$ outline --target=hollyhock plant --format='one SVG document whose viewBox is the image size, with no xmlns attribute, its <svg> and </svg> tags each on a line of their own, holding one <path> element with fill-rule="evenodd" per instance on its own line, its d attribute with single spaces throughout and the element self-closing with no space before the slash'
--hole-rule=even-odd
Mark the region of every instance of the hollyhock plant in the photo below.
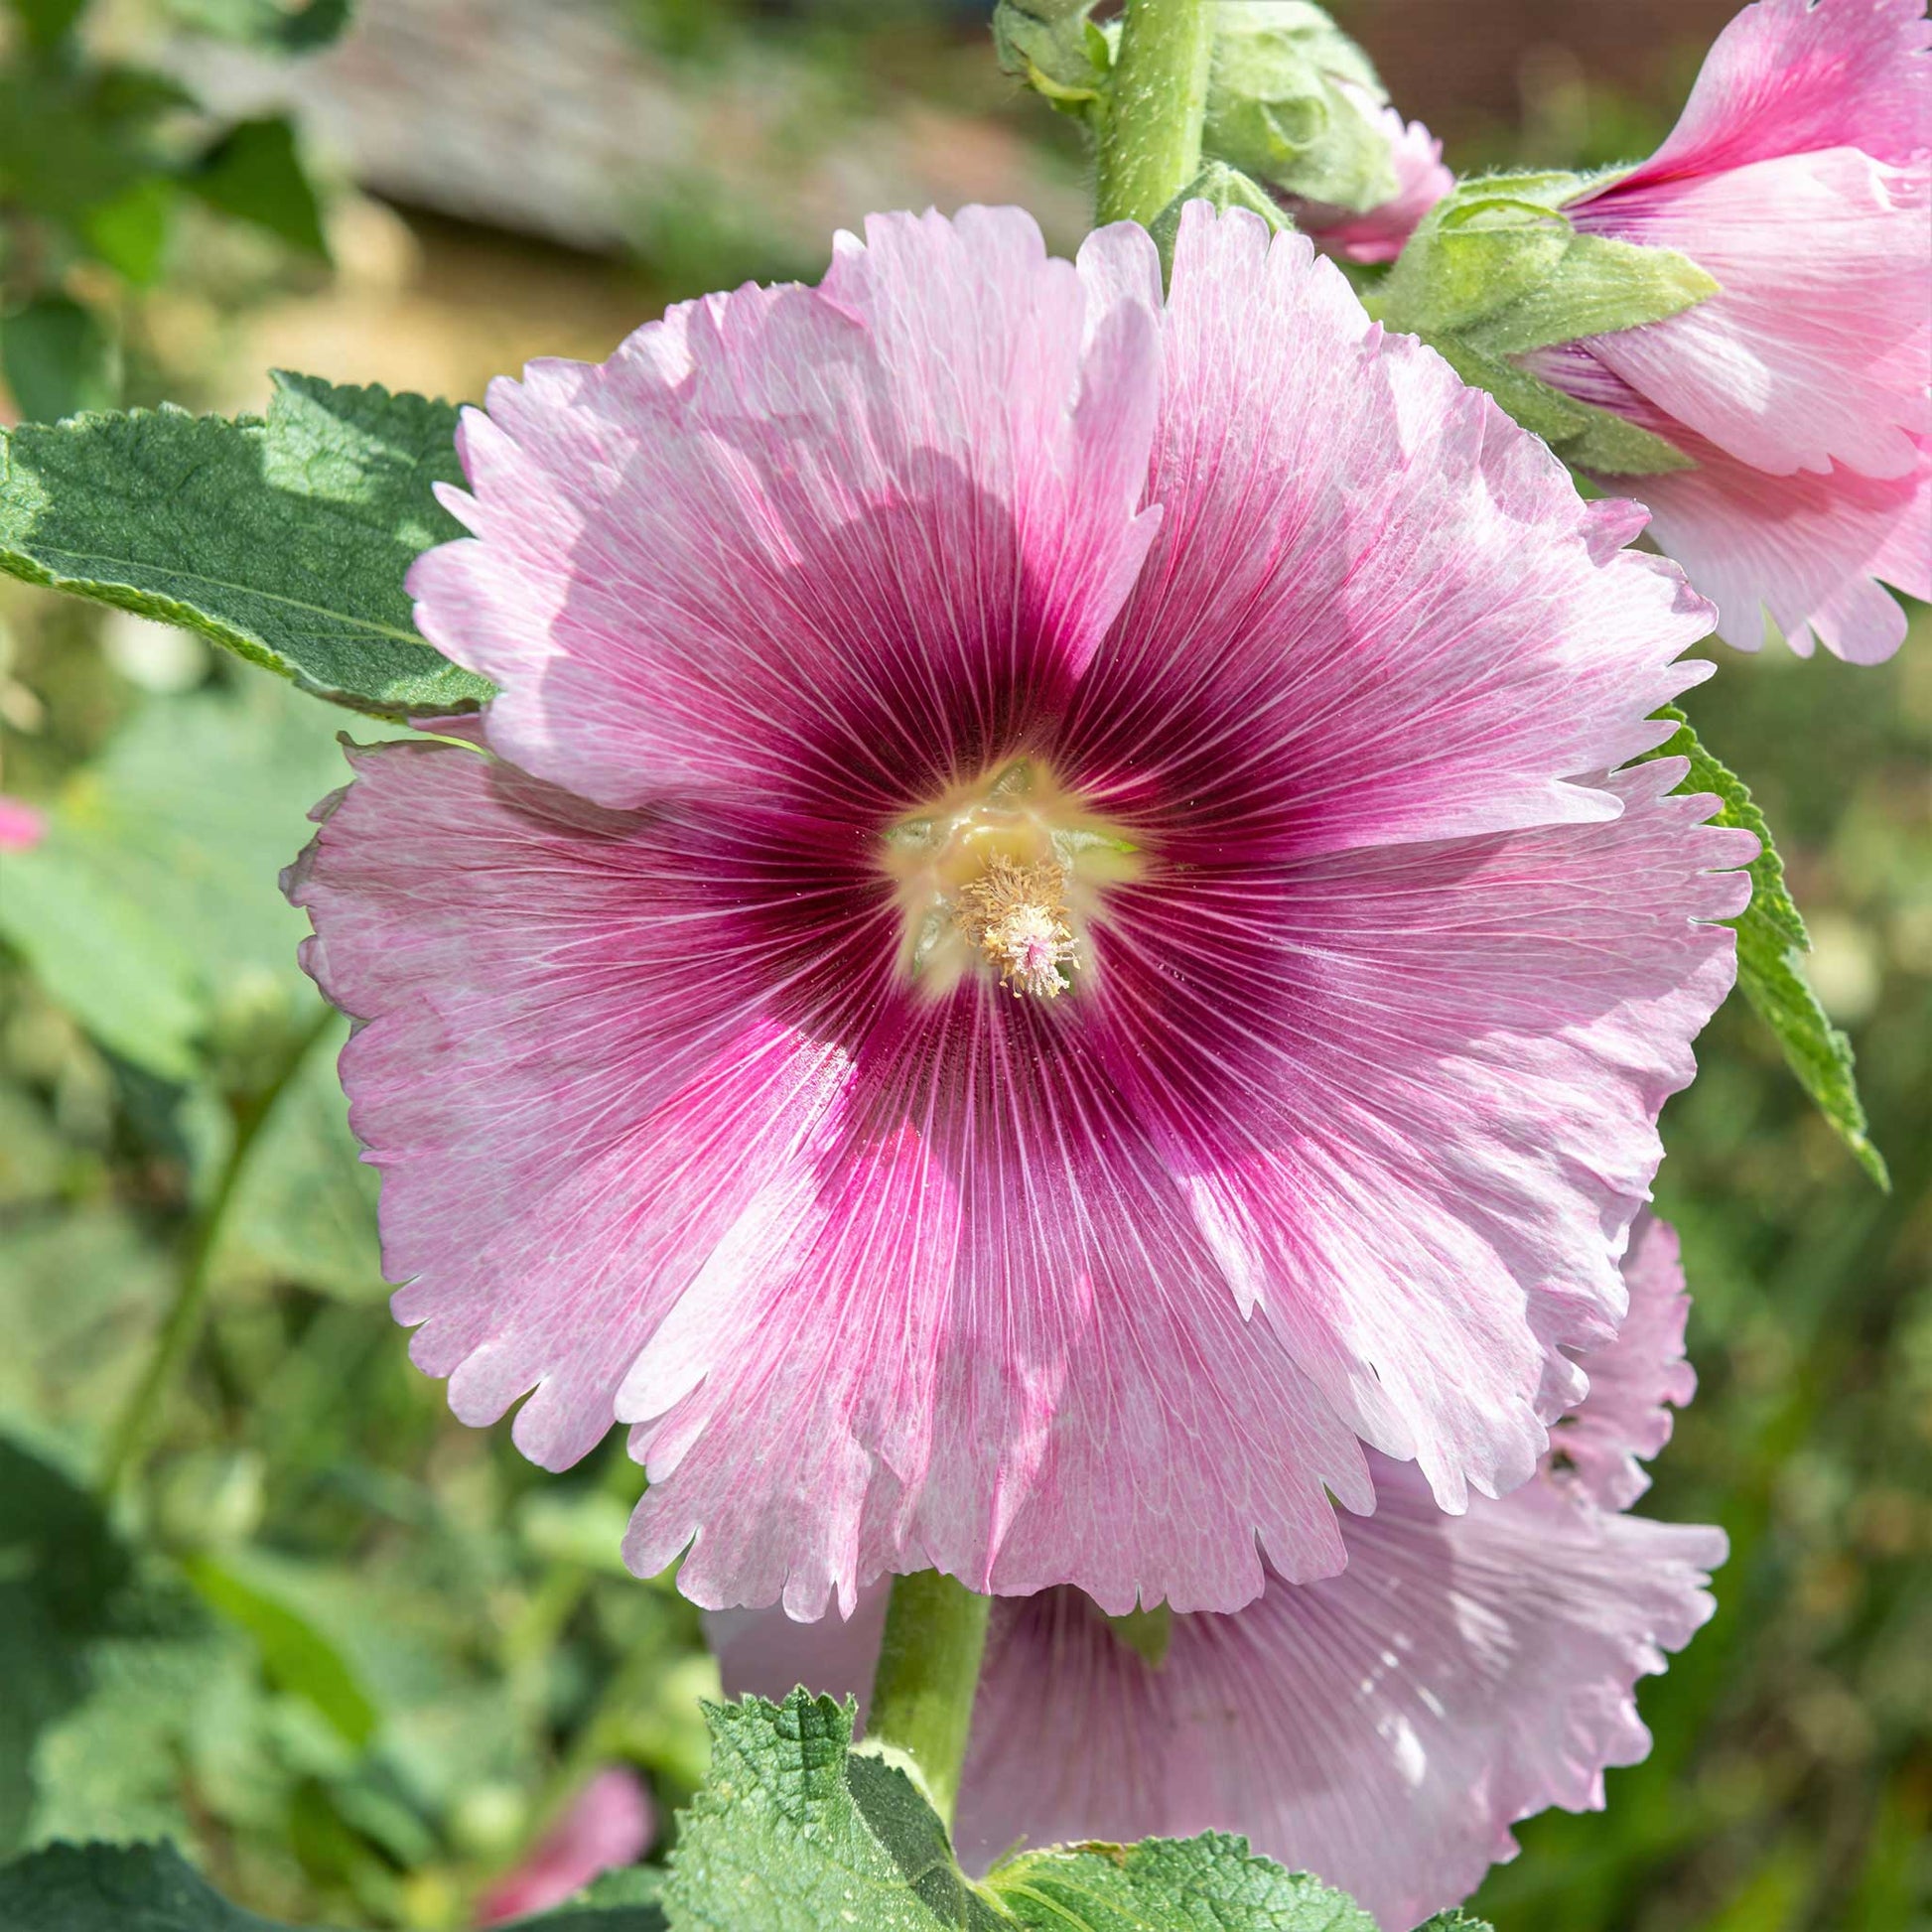
<svg viewBox="0 0 1932 1932">
<path fill-rule="evenodd" d="M 1237 1614 L 1110 1619 L 1070 1588 L 996 1603 L 959 1799 L 957 1839 L 968 1866 L 979 1870 L 1018 1845 L 1222 1830 L 1243 1832 L 1259 1851 L 1348 1890 L 1395 1932 L 1467 1895 L 1490 1863 L 1515 1856 L 1511 1824 L 1547 1807 L 1600 1808 L 1605 1766 L 1638 1762 L 1650 1747 L 1632 1690 L 1712 1614 L 1707 1574 L 1725 1560 L 1724 1533 L 1621 1514 L 1647 1484 L 1636 1458 L 1656 1452 L 1696 1383 L 1682 1352 L 1687 1304 L 1674 1232 L 1646 1218 L 1626 1261 L 1631 1315 L 1618 1341 L 1584 1357 L 1589 1396 L 1555 1432 L 1555 1448 L 1534 1479 L 1502 1500 L 1478 1499 L 1462 1517 L 1442 1514 L 1412 1466 L 1375 1457 L 1376 1514 L 1344 1523 L 1349 1565 L 1342 1575 L 1297 1587 L 1273 1577 L 1263 1597 Z M 727 1689 L 781 1697 L 794 1683 L 865 1699 L 886 1598 L 874 1589 L 851 1621 L 798 1626 L 774 1611 L 725 1613 L 712 1619 Z"/>
<path fill-rule="evenodd" d="M 1405 122 L 1396 108 L 1385 106 L 1371 110 L 1377 126 L 1386 139 L 1399 188 L 1393 196 L 1362 212 L 1317 203 L 1288 198 L 1284 204 L 1297 225 L 1324 251 L 1363 265 L 1394 261 L 1422 217 L 1454 188 L 1454 176 L 1442 161 L 1443 145 L 1420 121 Z"/>
<path fill-rule="evenodd" d="M 1852 662 L 1876 662 L 1898 648 L 1906 617 L 1880 584 L 1932 598 L 1932 30 L 1922 0 L 1754 0 L 1716 42 L 1678 126 L 1652 159 L 1564 206 L 1578 231 L 1679 251 L 1718 280 L 1717 294 L 1661 321 L 1538 349 L 1523 359 L 1529 371 L 1576 400 L 1609 410 L 1663 440 L 1689 462 L 1670 473 L 1610 481 L 1646 501 L 1656 541 L 1719 606 L 1721 634 L 1746 650 L 1761 645 L 1765 609 L 1800 655 L 1819 642 Z"/>
<path fill-rule="evenodd" d="M 708 1606 L 771 1603 L 809 1618 L 885 1572 L 936 1568 L 993 1592 L 1076 1584 L 1106 1608 L 1238 1609 L 1264 1586 L 1335 1573 L 1349 1554 L 1333 1502 L 1365 1512 L 1383 1487 L 1452 1510 L 1527 1480 L 1582 1381 L 1566 1352 L 1606 1340 L 1626 1307 L 1615 1256 L 1658 1161 L 1657 1110 L 1692 1075 L 1691 1040 L 1730 983 L 1751 836 L 1705 825 L 1712 799 L 1671 795 L 1682 759 L 1625 764 L 1668 732 L 1651 714 L 1708 668 L 1679 656 L 1710 621 L 1673 566 L 1622 549 L 1642 520 L 1625 503 L 1583 504 L 1556 460 L 1415 342 L 1383 336 L 1306 239 L 1192 204 L 1180 223 L 1169 295 L 1147 231 L 1116 223 L 1059 262 L 1019 209 L 874 217 L 815 287 L 749 288 L 678 307 L 598 366 L 539 361 L 463 419 L 466 539 L 427 553 L 410 578 L 423 634 L 498 686 L 476 748 L 421 741 L 364 749 L 289 884 L 314 920 L 308 968 L 359 1026 L 342 1059 L 354 1128 L 383 1176 L 383 1250 L 417 1361 L 479 1425 L 520 1400 L 513 1439 L 547 1467 L 581 1458 L 621 1420 L 650 1477 L 625 1553 Z"/>
</svg>

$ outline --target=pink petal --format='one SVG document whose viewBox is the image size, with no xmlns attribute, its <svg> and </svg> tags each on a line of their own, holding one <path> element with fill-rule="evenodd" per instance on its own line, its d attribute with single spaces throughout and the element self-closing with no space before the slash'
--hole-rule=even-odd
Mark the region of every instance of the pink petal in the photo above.
<svg viewBox="0 0 1932 1932">
<path fill-rule="evenodd" d="M 1893 477 L 1912 469 L 1916 436 L 1932 428 L 1932 335 L 1927 292 L 1932 270 L 1932 179 L 1923 158 L 1909 170 L 1894 170 L 1848 146 L 1756 162 L 1736 170 L 1646 191 L 1620 186 L 1569 210 L 1581 229 L 1683 252 L 1718 279 L 1721 291 L 1693 308 L 1656 324 L 1592 338 L 1586 346 L 1604 364 L 1669 415 L 1742 462 L 1771 473 L 1827 472 L 1835 462 L 1871 477 Z"/>
<path fill-rule="evenodd" d="M 1157 392 L 1151 285 L 1088 275 L 1046 255 L 1036 226 L 1021 209 L 971 209 L 954 219 L 873 216 L 866 247 L 845 236 L 821 288 L 750 289 L 685 305 L 640 331 L 604 366 L 543 362 L 490 388 L 489 414 L 468 413 L 460 443 L 474 498 L 448 497 L 478 537 L 427 553 L 410 574 L 424 636 L 505 688 L 487 712 L 489 743 L 528 769 L 611 806 L 635 806 L 664 786 L 835 789 L 898 804 L 908 766 L 934 784 L 982 761 L 1029 717 L 1081 671 L 1134 577 L 1155 519 L 1136 515 Z"/>
<path fill-rule="evenodd" d="M 1932 439 L 1923 439 L 1911 475 L 1875 481 L 1838 467 L 1828 476 L 1768 477 L 1704 446 L 1699 470 L 1633 480 L 1653 511 L 1653 536 L 1718 606 L 1720 635 L 1743 650 L 1761 647 L 1765 609 L 1794 650 L 1810 656 L 1815 638 L 1835 655 L 1854 663 L 1876 663 L 1894 654 L 1907 630 L 1906 613 L 1879 585 L 1881 581 L 1919 599 L 1932 598 Z"/>
<path fill-rule="evenodd" d="M 45 835 L 47 823 L 45 814 L 38 808 L 16 798 L 0 794 L 0 852 L 26 852 L 37 846 Z"/>
<path fill-rule="evenodd" d="M 495 1925 L 550 1909 L 566 1901 L 603 1872 L 636 1863 L 648 1849 L 656 1834 L 655 1811 L 648 1791 L 632 1770 L 613 1765 L 596 1774 L 527 1859 L 487 1890 L 477 1908 L 477 1926 Z"/>
<path fill-rule="evenodd" d="M 1708 629 L 1708 612 L 1671 571 L 1591 546 L 1602 509 L 1582 504 L 1562 464 L 1419 343 L 1372 329 L 1341 275 L 1298 235 L 1270 240 L 1260 218 L 1240 211 L 1215 220 L 1201 203 L 1182 215 L 1167 330 L 1166 390 L 1149 490 L 1165 519 L 1133 595 L 1056 740 L 1079 748 L 1078 786 L 1121 815 L 1160 787 L 1183 797 L 1203 836 L 1239 838 L 1248 861 L 1614 815 L 1616 802 L 1579 775 L 1608 769 L 1659 742 L 1653 711 L 1709 670 L 1681 652 Z"/>
<path fill-rule="evenodd" d="M 651 1479 L 627 1551 L 705 1603 L 843 1604 L 881 1572 L 935 1566 L 1006 1592 L 1076 1582 L 1103 1604 L 1225 1610 L 1343 1562 L 1332 1502 L 1369 1507 L 1365 1444 L 1419 1459 L 1446 1505 L 1528 1476 L 1578 1376 L 1562 1351 L 1600 1339 L 1623 1309 L 1611 1258 L 1649 1183 L 1657 1107 L 1690 1073 L 1689 1042 L 1727 983 L 1748 836 L 1699 828 L 1711 801 L 1661 799 L 1681 765 L 1603 775 L 1655 742 L 1705 613 L 1670 567 L 1620 551 L 1638 522 L 1627 503 L 1582 507 L 1556 462 L 1415 344 L 1384 341 L 1307 242 L 1189 209 L 1166 320 L 1148 237 L 1110 228 L 1056 273 L 1006 217 L 881 222 L 818 291 L 750 292 L 691 307 L 599 371 L 540 364 L 471 424 L 474 543 L 446 548 L 422 593 L 506 685 L 486 725 L 536 775 L 445 744 L 371 751 L 289 881 L 318 927 L 309 968 L 360 1026 L 343 1059 L 355 1128 L 384 1173 L 384 1249 L 417 1359 L 479 1423 L 528 1394 L 513 1435 L 533 1458 L 561 1465 L 624 1419 Z M 905 980 L 882 832 L 932 789 L 1027 751 L 1140 843 L 1143 877 L 1109 892 L 1073 998 L 1019 1001 L 982 975 L 929 999 Z M 1039 367 L 1011 360 L 1054 321 Z"/>
<path fill-rule="evenodd" d="M 1634 1224 L 1622 1272 L 1629 1294 L 1629 1311 L 1615 1339 L 1590 1353 L 1587 1363 L 1588 1392 L 1584 1402 L 1552 1428 L 1550 1444 L 1563 1481 L 1574 1482 L 1589 1500 L 1604 1509 L 1627 1509 L 1650 1485 L 1639 1461 L 1659 1453 L 1672 1436 L 1672 1409 L 1687 1406 L 1697 1390 L 1696 1372 L 1684 1357 L 1684 1336 L 1689 1308 L 1676 1230 L 1644 1212 Z"/>
<path fill-rule="evenodd" d="M 1882 161 L 1901 163 L 1932 146 L 1932 33 L 1922 0 L 1757 0 L 1737 14 L 1714 44 L 1676 128 L 1655 155 L 1617 187 L 1630 190 L 1717 173 L 1783 156 L 1851 145 Z"/>
<path fill-rule="evenodd" d="M 1649 1748 L 1632 1690 L 1712 1614 L 1706 1576 L 1725 1555 L 1721 1531 L 1653 1523 L 1597 1506 L 1596 1492 L 1628 1488 L 1625 1458 L 1657 1445 L 1664 1405 L 1690 1392 L 1672 1326 L 1682 1327 L 1681 1286 L 1668 1229 L 1646 1223 L 1626 1267 L 1639 1339 L 1585 1358 L 1596 1414 L 1568 1441 L 1586 1447 L 1574 1469 L 1541 1475 L 1501 1501 L 1478 1499 L 1462 1517 L 1441 1514 L 1412 1468 L 1375 1458 L 1376 1514 L 1344 1520 L 1345 1572 L 1299 1587 L 1272 1579 L 1264 1596 L 1234 1615 L 1175 1616 L 1164 1660 L 1151 1664 L 1072 1589 L 996 1602 L 955 1834 L 968 1868 L 980 1869 L 1017 1845 L 1221 1830 L 1245 1833 L 1260 1851 L 1353 1892 L 1394 1932 L 1465 1897 L 1490 1863 L 1515 1856 L 1511 1824 L 1549 1806 L 1600 1808 L 1604 1766 L 1639 1761 Z M 884 1588 L 864 1596 L 852 1623 L 788 1624 L 773 1611 L 712 1622 L 727 1691 L 781 1696 L 795 1684 L 865 1698 L 883 1620 Z"/>
</svg>

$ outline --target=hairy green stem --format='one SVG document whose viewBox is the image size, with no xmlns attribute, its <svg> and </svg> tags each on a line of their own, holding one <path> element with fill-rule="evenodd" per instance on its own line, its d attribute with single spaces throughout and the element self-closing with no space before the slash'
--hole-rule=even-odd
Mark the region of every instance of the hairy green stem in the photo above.
<svg viewBox="0 0 1932 1932">
<path fill-rule="evenodd" d="M 893 1586 L 867 1722 L 867 1738 L 901 1750 L 916 1764 L 932 1803 L 950 1828 L 970 1728 L 991 1601 L 936 1571 L 897 1577 Z"/>
<path fill-rule="evenodd" d="M 222 1226 L 263 1127 L 308 1054 L 336 1017 L 327 1007 L 292 1039 L 264 1085 L 233 1101 L 234 1137 L 214 1186 L 189 1225 L 174 1295 L 146 1369 L 112 1431 L 99 1474 L 99 1493 L 111 1498 L 134 1476 L 145 1454 L 162 1404 L 200 1335 L 211 1280 L 212 1264 Z"/>
<path fill-rule="evenodd" d="M 1149 226 L 1197 175 L 1201 164 L 1201 130 L 1207 91 L 1215 0 L 1128 0 L 1122 22 L 1110 106 L 1099 134 L 1096 159 L 1096 220 L 1098 225 L 1128 218 Z"/>
</svg>

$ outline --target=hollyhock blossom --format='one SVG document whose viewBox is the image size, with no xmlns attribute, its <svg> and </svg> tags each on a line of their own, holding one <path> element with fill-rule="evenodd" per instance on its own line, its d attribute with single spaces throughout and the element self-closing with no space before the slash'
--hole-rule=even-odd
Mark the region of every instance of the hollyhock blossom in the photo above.
<svg viewBox="0 0 1932 1932">
<path fill-rule="evenodd" d="M 1725 1556 L 1724 1533 L 1620 1514 L 1647 1483 L 1635 1459 L 1657 1450 L 1696 1380 L 1681 1354 L 1687 1306 L 1673 1231 L 1644 1221 L 1626 1263 L 1631 1316 L 1617 1342 L 1584 1357 L 1589 1396 L 1555 1432 L 1556 1449 L 1528 1485 L 1452 1518 L 1439 1511 L 1412 1466 L 1375 1458 L 1376 1514 L 1343 1524 L 1349 1566 L 1340 1576 L 1299 1587 L 1272 1577 L 1264 1596 L 1235 1615 L 1174 1616 L 1164 1631 L 1110 1621 L 1073 1589 L 996 1602 L 958 1805 L 956 1840 L 970 1868 L 980 1869 L 1017 1844 L 1237 1830 L 1264 1853 L 1353 1893 L 1393 1932 L 1464 1898 L 1491 1863 L 1514 1856 L 1513 1822 L 1548 1807 L 1600 1808 L 1604 1766 L 1640 1761 L 1650 1747 L 1632 1690 L 1712 1614 L 1707 1576 Z M 722 1613 L 712 1621 L 728 1691 L 782 1696 L 794 1685 L 865 1697 L 885 1612 L 884 1587 L 866 1595 L 852 1621 L 797 1625 L 774 1611 Z"/>
<path fill-rule="evenodd" d="M 561 1904 L 605 1871 L 636 1863 L 648 1849 L 656 1833 L 656 1816 L 649 1792 L 634 1772 L 623 1766 L 608 1766 L 590 1780 L 528 1857 L 489 1888 L 478 1908 L 476 1924 L 486 1927 L 527 1916 Z"/>
<path fill-rule="evenodd" d="M 1325 252 L 1365 265 L 1394 261 L 1421 218 L 1454 187 L 1454 177 L 1442 160 L 1442 144 L 1421 122 L 1405 122 L 1398 110 L 1385 106 L 1370 110 L 1388 145 L 1398 184 L 1396 195 L 1366 210 L 1358 211 L 1291 198 L 1284 204 L 1298 226 Z"/>
<path fill-rule="evenodd" d="M 5 794 L 0 794 L 0 852 L 22 852 L 31 850 L 39 844 L 46 832 L 46 815 L 36 807 Z"/>
<path fill-rule="evenodd" d="M 1751 837 L 1702 824 L 1715 801 L 1671 795 L 1682 759 L 1618 768 L 1669 730 L 1650 714 L 1708 667 L 1678 657 L 1709 621 L 1672 566 L 1620 549 L 1642 520 L 1622 504 L 1583 505 L 1557 462 L 1417 343 L 1383 336 L 1306 239 L 1193 204 L 1181 221 L 1169 297 L 1147 232 L 1121 223 L 1056 261 L 1019 209 L 874 218 L 815 287 L 749 288 L 676 308 L 599 366 L 540 361 L 463 420 L 468 538 L 426 554 L 410 578 L 426 636 L 502 687 L 482 724 L 490 752 L 422 741 L 366 749 L 288 884 L 315 921 L 307 965 L 359 1026 L 342 1059 L 354 1127 L 383 1175 L 383 1247 L 415 1357 L 473 1424 L 520 1407 L 513 1439 L 545 1466 L 569 1464 L 622 1419 L 650 1477 L 625 1552 L 708 1606 L 773 1601 L 806 1618 L 884 1572 L 936 1567 L 1000 1592 L 1075 1582 L 1107 1607 L 1238 1608 L 1276 1575 L 1328 1575 L 1345 1560 L 1333 1507 L 1374 1501 L 1367 1446 L 1409 1459 L 1445 1508 L 1527 1479 L 1579 1382 L 1561 1350 L 1603 1339 L 1625 1310 L 1615 1253 L 1658 1161 L 1657 1109 L 1692 1073 L 1690 1041 L 1729 984 Z"/>
<path fill-rule="evenodd" d="M 1718 280 L 1718 294 L 1666 320 L 1534 352 L 1524 359 L 1532 372 L 1579 400 L 1609 409 L 1673 444 L 1694 468 L 1612 482 L 1649 505 L 1656 540 L 1719 606 L 1721 634 L 1746 650 L 1762 644 L 1764 608 L 1801 655 L 1819 642 L 1852 662 L 1889 656 L 1905 633 L 1904 614 L 1878 583 L 1932 598 L 1932 31 L 1921 0 L 1757 0 L 1730 23 L 1714 47 L 1676 130 L 1649 161 L 1564 207 L 1578 230 L 1680 251 Z"/>
</svg>

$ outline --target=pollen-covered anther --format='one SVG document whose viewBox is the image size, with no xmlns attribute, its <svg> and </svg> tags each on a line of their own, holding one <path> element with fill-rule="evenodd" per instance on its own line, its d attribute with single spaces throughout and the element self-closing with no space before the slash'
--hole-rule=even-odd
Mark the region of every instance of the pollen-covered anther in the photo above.
<svg viewBox="0 0 1932 1932">
<path fill-rule="evenodd" d="M 1063 903 L 1068 879 L 1064 868 L 1051 860 L 1024 866 L 996 856 L 981 875 L 959 890 L 956 916 L 963 933 L 1000 971 L 1001 980 L 1019 996 L 1056 998 L 1067 986 L 1065 972 L 1074 962 L 1076 941 Z"/>
</svg>

